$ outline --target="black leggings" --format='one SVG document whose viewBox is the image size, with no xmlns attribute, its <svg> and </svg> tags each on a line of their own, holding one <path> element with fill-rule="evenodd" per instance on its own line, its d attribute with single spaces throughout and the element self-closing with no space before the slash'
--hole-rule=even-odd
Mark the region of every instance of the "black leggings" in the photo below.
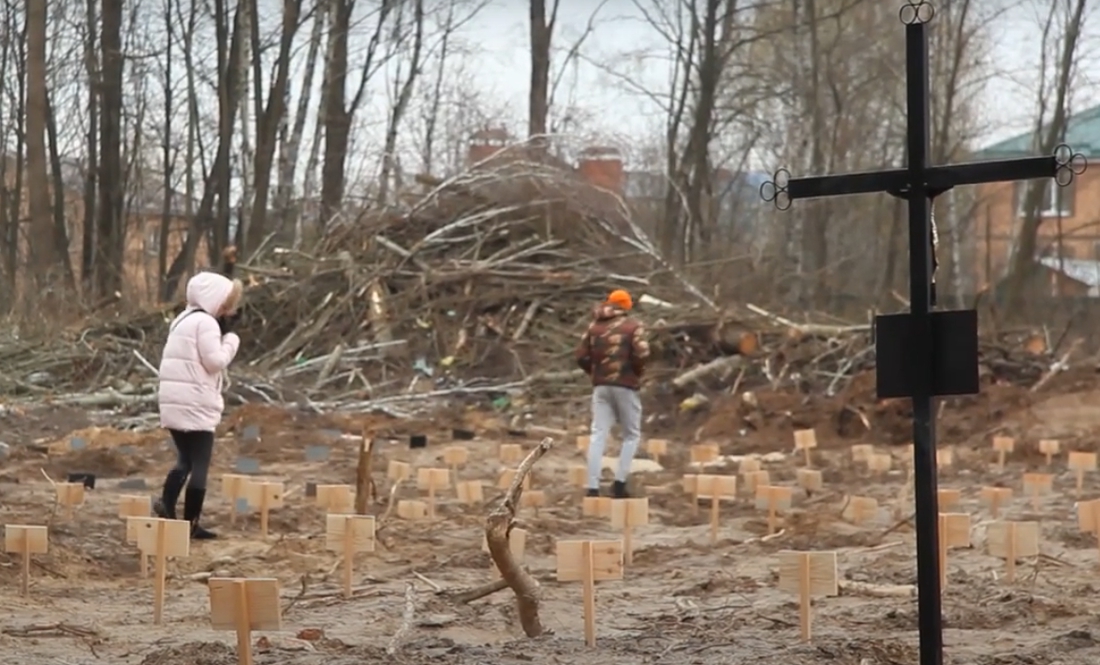
<svg viewBox="0 0 1100 665">
<path fill-rule="evenodd" d="M 177 461 L 173 470 L 186 476 L 190 476 L 188 487 L 196 489 L 206 489 L 208 475 L 211 462 L 214 439 L 214 431 L 189 431 L 169 430 L 177 452 Z"/>
</svg>

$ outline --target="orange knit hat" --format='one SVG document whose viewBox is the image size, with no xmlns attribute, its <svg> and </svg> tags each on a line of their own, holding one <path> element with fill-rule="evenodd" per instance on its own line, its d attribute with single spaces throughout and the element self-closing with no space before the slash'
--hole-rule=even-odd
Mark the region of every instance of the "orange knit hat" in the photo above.
<svg viewBox="0 0 1100 665">
<path fill-rule="evenodd" d="M 611 292 L 607 299 L 607 303 L 618 307 L 623 310 L 631 311 L 633 304 L 632 299 L 629 293 L 624 290 L 618 289 Z"/>
</svg>

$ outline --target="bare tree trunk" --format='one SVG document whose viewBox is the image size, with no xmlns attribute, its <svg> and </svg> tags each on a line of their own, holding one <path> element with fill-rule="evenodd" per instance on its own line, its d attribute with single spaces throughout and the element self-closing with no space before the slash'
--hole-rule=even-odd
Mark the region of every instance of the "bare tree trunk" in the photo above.
<svg viewBox="0 0 1100 665">
<path fill-rule="evenodd" d="M 530 63 L 531 63 L 528 110 L 528 139 L 534 139 L 531 144 L 537 149 L 545 150 L 547 146 L 546 136 L 548 127 L 549 105 L 549 93 L 552 39 L 560 0 L 554 0 L 548 17 L 547 13 L 546 0 L 529 0 Z"/>
<path fill-rule="evenodd" d="M 396 159 L 396 145 L 400 126 L 410 102 L 416 81 L 420 73 L 424 31 L 424 0 L 414 0 L 413 7 L 414 34 L 411 58 L 408 74 L 402 83 L 396 100 L 391 110 L 386 133 L 379 187 L 379 199 L 384 205 L 388 200 L 390 177 L 393 172 Z"/>
<path fill-rule="evenodd" d="M 94 269 L 96 245 L 96 208 L 98 197 L 97 185 L 98 155 L 98 113 L 100 78 L 96 37 L 98 24 L 97 5 L 96 0 L 85 0 L 85 28 L 84 54 L 87 79 L 87 133 L 85 139 L 85 148 L 87 156 L 84 168 L 81 255 L 81 282 L 84 293 L 94 293 Z"/>
<path fill-rule="evenodd" d="M 174 96 L 173 61 L 175 36 L 174 31 L 174 22 L 171 9 L 172 0 L 164 0 L 164 26 L 167 37 L 165 45 L 165 78 L 162 91 L 164 98 L 163 141 L 162 145 L 163 197 L 160 223 L 158 233 L 157 293 L 163 293 L 168 265 L 167 260 L 171 235 L 170 234 L 173 217 L 173 194 L 172 177 L 174 173 L 174 160 L 172 148 L 173 140 L 172 134 L 175 94 Z"/>
<path fill-rule="evenodd" d="M 63 177 L 61 157 L 59 152 L 57 123 L 53 108 L 47 94 L 47 106 L 46 123 L 51 182 L 53 231 L 52 236 L 59 264 L 60 277 L 64 279 L 64 285 L 71 293 L 76 293 L 76 283 L 69 250 L 69 235 L 66 222 L 65 187 Z"/>
<path fill-rule="evenodd" d="M 346 84 L 348 64 L 348 35 L 354 0 L 331 0 L 332 4 L 328 55 L 324 85 L 325 106 L 324 137 L 324 160 L 322 169 L 321 214 L 322 227 L 329 224 L 341 209 L 345 190 L 345 172 L 348 142 L 350 133 L 351 115 L 346 107 Z"/>
<path fill-rule="evenodd" d="M 57 265 L 47 172 L 46 137 L 46 120 L 48 107 L 46 75 L 47 9 L 45 0 L 28 0 L 26 5 L 27 91 L 27 161 L 29 206 L 31 223 L 29 237 L 31 271 L 38 294 L 51 293 L 53 271 Z M 26 297 L 28 307 L 37 309 L 42 303 L 37 299 Z"/>
<path fill-rule="evenodd" d="M 123 62 L 121 39 L 123 0 L 102 0 L 102 7 L 100 44 L 102 53 L 100 96 L 99 200 L 98 205 L 95 267 L 97 295 L 107 297 L 122 290 L 123 252 L 124 237 L 121 220 L 123 195 L 121 153 L 122 91 Z"/>
</svg>

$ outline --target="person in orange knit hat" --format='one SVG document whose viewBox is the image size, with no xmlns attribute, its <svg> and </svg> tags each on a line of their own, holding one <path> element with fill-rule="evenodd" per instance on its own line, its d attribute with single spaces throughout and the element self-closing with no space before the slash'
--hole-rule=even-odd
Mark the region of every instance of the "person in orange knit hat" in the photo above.
<svg viewBox="0 0 1100 665">
<path fill-rule="evenodd" d="M 576 364 L 590 376 L 593 384 L 591 433 L 588 450 L 587 496 L 598 496 L 603 455 L 611 428 L 617 421 L 622 429 L 623 439 L 612 494 L 616 498 L 627 498 L 626 482 L 641 439 L 642 407 L 638 391 L 650 350 L 643 325 L 628 314 L 634 305 L 630 294 L 624 290 L 614 290 L 594 312 L 594 318 L 583 335 L 575 351 Z"/>
</svg>

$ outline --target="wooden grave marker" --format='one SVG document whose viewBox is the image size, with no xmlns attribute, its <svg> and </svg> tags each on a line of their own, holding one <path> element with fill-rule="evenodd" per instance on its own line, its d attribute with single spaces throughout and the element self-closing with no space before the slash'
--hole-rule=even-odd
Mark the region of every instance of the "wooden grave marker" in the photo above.
<svg viewBox="0 0 1100 665">
<path fill-rule="evenodd" d="M 714 462 L 718 459 L 720 452 L 718 443 L 709 442 L 707 443 L 692 445 L 690 449 L 690 463 L 702 465 Z"/>
<path fill-rule="evenodd" d="M 501 470 L 497 485 L 498 489 L 506 490 L 510 488 L 511 484 L 515 477 L 517 469 L 509 468 Z M 530 489 L 531 483 L 531 473 L 523 477 L 522 489 L 526 490 Z"/>
<path fill-rule="evenodd" d="M 867 459 L 867 464 L 869 471 L 876 475 L 883 475 L 890 471 L 892 467 L 892 456 L 888 453 L 871 453 Z"/>
<path fill-rule="evenodd" d="M 281 603 L 278 580 L 273 578 L 211 578 L 208 583 L 212 629 L 219 631 L 235 631 L 237 636 L 238 665 L 253 665 L 251 635 L 253 631 L 281 631 Z"/>
<path fill-rule="evenodd" d="M 954 452 L 953 448 L 944 448 L 936 450 L 936 457 L 937 469 L 942 470 L 953 466 L 954 462 Z"/>
<path fill-rule="evenodd" d="M 997 454 L 997 459 L 996 466 L 999 471 L 1003 471 L 1005 467 L 1007 455 L 1014 450 L 1015 441 L 1012 437 L 996 436 L 992 440 L 992 445 L 993 449 Z"/>
<path fill-rule="evenodd" d="M 235 525 L 238 515 L 238 508 L 239 500 L 246 498 L 245 486 L 252 481 L 252 478 L 246 475 L 238 474 L 223 474 L 221 477 L 221 485 L 222 493 L 228 501 L 230 505 L 230 523 Z"/>
<path fill-rule="evenodd" d="M 612 499 L 609 497 L 586 497 L 582 498 L 582 515 L 585 517 L 606 518 L 610 518 L 611 512 L 611 505 Z"/>
<path fill-rule="evenodd" d="M 811 622 L 812 597 L 835 596 L 839 594 L 836 552 L 813 552 L 781 551 L 779 555 L 779 590 L 797 594 L 799 598 L 800 622 L 801 639 L 808 643 L 812 637 Z"/>
<path fill-rule="evenodd" d="M 633 544 L 632 540 L 633 528 L 648 525 L 649 521 L 649 500 L 646 496 L 642 498 L 612 499 L 610 507 L 610 516 L 611 528 L 622 530 L 622 548 L 625 565 L 629 566 L 633 564 Z"/>
<path fill-rule="evenodd" d="M 796 470 L 796 479 L 799 486 L 809 494 L 816 491 L 820 491 L 823 486 L 823 481 L 822 472 L 818 470 L 804 468 L 800 468 Z"/>
<path fill-rule="evenodd" d="M 971 542 L 970 536 L 971 526 L 970 515 L 965 513 L 948 513 L 940 512 L 939 517 L 939 559 L 941 594 L 947 583 L 947 555 L 949 549 L 970 547 Z"/>
<path fill-rule="evenodd" d="M 22 525 L 6 524 L 5 529 L 5 552 L 12 554 L 17 554 L 22 558 L 20 594 L 24 596 L 29 596 L 29 587 L 31 556 L 35 554 L 48 554 L 48 530 L 47 526 L 31 525 Z"/>
<path fill-rule="evenodd" d="M 590 435 L 576 435 L 576 445 L 578 450 L 583 453 L 587 453 L 589 447 L 590 439 L 591 439 Z"/>
<path fill-rule="evenodd" d="M 588 477 L 587 467 L 579 465 L 569 467 L 569 484 L 576 487 L 586 488 Z"/>
<path fill-rule="evenodd" d="M 119 510 L 118 515 L 127 524 L 126 542 L 136 544 L 137 540 L 136 532 L 131 529 L 128 517 L 148 517 L 152 515 L 151 506 L 152 502 L 151 497 L 144 495 L 121 495 L 119 499 Z M 140 573 L 143 578 L 148 576 L 148 557 L 139 551 Z"/>
<path fill-rule="evenodd" d="M 429 516 L 429 510 L 427 502 L 417 500 L 399 500 L 397 508 L 398 518 L 408 521 L 420 521 L 427 520 Z"/>
<path fill-rule="evenodd" d="M 64 508 L 64 514 L 67 519 L 71 519 L 74 514 L 74 508 L 83 505 L 85 498 L 85 486 L 83 482 L 59 482 L 55 484 L 57 503 Z"/>
<path fill-rule="evenodd" d="M 583 611 L 585 642 L 588 647 L 595 647 L 596 624 L 595 583 L 601 581 L 621 580 L 623 576 L 623 545 L 621 541 L 559 540 L 556 544 L 557 581 L 562 582 L 571 582 L 580 581 L 583 585 Z"/>
<path fill-rule="evenodd" d="M 698 498 L 708 499 L 710 503 L 710 541 L 712 545 L 717 544 L 718 540 L 718 534 L 720 506 L 722 500 L 736 500 L 737 492 L 737 476 L 702 474 L 696 477 L 696 494 Z"/>
<path fill-rule="evenodd" d="M 1038 442 L 1038 450 L 1040 454 L 1044 455 L 1046 463 L 1048 467 L 1052 464 L 1053 457 L 1060 453 L 1060 440 L 1044 439 Z"/>
<path fill-rule="evenodd" d="M 874 447 L 870 444 L 853 444 L 850 449 L 853 462 L 866 464 L 873 453 L 874 455 Z"/>
<path fill-rule="evenodd" d="M 507 533 L 509 550 L 515 563 L 521 566 L 525 563 L 526 544 L 528 532 L 524 529 L 516 527 L 511 529 Z M 490 552 L 487 538 L 483 533 L 482 542 L 482 551 L 488 553 Z M 490 554 L 490 569 L 498 575 L 500 574 L 496 563 Z"/>
<path fill-rule="evenodd" d="M 1098 551 L 1100 551 L 1100 499 L 1077 502 L 1077 512 L 1079 531 L 1083 533 L 1092 533 L 1096 535 Z"/>
<path fill-rule="evenodd" d="M 326 513 L 352 513 L 354 508 L 354 486 L 343 484 L 330 484 L 322 485 L 315 486 L 315 499 L 316 505 L 323 509 Z"/>
<path fill-rule="evenodd" d="M 1053 483 L 1053 474 L 1047 473 L 1023 473 L 1022 482 L 1025 495 L 1030 496 L 1032 509 L 1038 512 L 1041 496 L 1049 495 L 1052 491 Z"/>
<path fill-rule="evenodd" d="M 1097 468 L 1097 454 L 1090 452 L 1071 451 L 1068 455 L 1067 465 L 1070 470 L 1074 472 L 1076 484 L 1076 495 L 1079 499 L 1083 491 L 1084 477 L 1085 472 L 1094 472 Z"/>
<path fill-rule="evenodd" d="M 344 598 L 352 598 L 352 583 L 355 554 L 375 551 L 375 517 L 352 514 L 337 514 L 331 513 L 326 516 L 326 550 L 341 553 L 343 560 L 343 576 Z"/>
<path fill-rule="evenodd" d="M 842 517 L 851 522 L 858 525 L 875 520 L 878 516 L 879 512 L 879 505 L 876 499 L 872 497 L 856 496 L 848 496 L 846 504 L 842 512 Z"/>
<path fill-rule="evenodd" d="M 411 477 L 411 464 L 396 460 L 390 460 L 387 467 L 387 478 L 395 483 L 403 482 Z"/>
<path fill-rule="evenodd" d="M 779 512 L 789 510 L 791 504 L 792 492 L 790 487 L 770 485 L 757 485 L 755 495 L 755 502 L 757 510 L 766 510 L 768 515 L 767 521 L 768 527 L 768 535 L 775 534 L 778 523 L 777 516 Z"/>
<path fill-rule="evenodd" d="M 499 450 L 499 458 L 502 463 L 507 464 L 518 464 L 524 457 L 524 453 L 522 445 L 518 444 L 501 444 Z"/>
<path fill-rule="evenodd" d="M 478 480 L 469 480 L 467 481 L 460 481 L 456 483 L 456 492 L 459 503 L 470 505 L 481 503 L 484 501 L 483 483 Z"/>
<path fill-rule="evenodd" d="M 469 459 L 469 448 L 458 445 L 452 445 L 443 449 L 443 459 L 444 463 L 451 471 L 456 479 L 458 478 L 458 469 L 466 465 Z"/>
<path fill-rule="evenodd" d="M 794 430 L 795 449 L 803 451 L 805 464 L 807 467 L 812 466 L 811 450 L 817 447 L 817 443 L 815 430 L 812 429 Z"/>
<path fill-rule="evenodd" d="M 521 493 L 520 506 L 524 508 L 532 508 L 536 516 L 539 514 L 539 510 L 547 505 L 547 497 L 544 490 L 528 490 Z"/>
<path fill-rule="evenodd" d="M 129 517 L 128 523 L 133 524 L 137 545 L 143 556 L 150 556 L 154 558 L 154 624 L 161 625 L 165 596 L 167 557 L 184 558 L 189 556 L 191 525 L 189 521 L 165 519 L 153 517 Z"/>
<path fill-rule="evenodd" d="M 748 474 L 757 472 L 761 470 L 761 462 L 759 458 L 753 457 L 743 457 L 740 461 L 738 467 L 738 472 L 744 476 Z"/>
<path fill-rule="evenodd" d="M 999 518 L 1001 509 L 1011 501 L 1013 493 L 1011 488 L 1003 487 L 982 487 L 980 491 L 980 498 L 983 503 L 989 507 L 991 517 L 995 520 Z"/>
<path fill-rule="evenodd" d="M 668 454 L 668 441 L 664 439 L 649 439 L 646 443 L 646 451 L 651 458 L 659 464 L 662 457 Z"/>
<path fill-rule="evenodd" d="M 269 519 L 271 510 L 281 508 L 285 505 L 285 492 L 284 483 L 276 481 L 252 481 L 244 484 L 244 497 L 250 507 L 259 511 L 260 515 L 261 536 L 265 538 L 269 535 Z"/>
<path fill-rule="evenodd" d="M 937 490 L 938 507 L 942 510 L 954 507 L 961 501 L 961 491 L 957 489 L 945 488 Z"/>
<path fill-rule="evenodd" d="M 699 491 L 698 474 L 687 474 L 682 477 L 682 486 L 685 493 L 691 495 L 692 499 L 691 505 L 693 514 L 698 515 Z"/>
<path fill-rule="evenodd" d="M 987 529 L 987 543 L 989 555 L 1006 560 L 1006 568 L 1005 581 L 1011 584 L 1015 581 L 1017 559 L 1027 557 L 1034 557 L 1039 555 L 1039 523 L 1034 521 L 1023 522 L 1009 521 L 990 523 Z"/>
<path fill-rule="evenodd" d="M 757 471 L 745 473 L 743 477 L 746 490 L 750 495 L 754 495 L 758 486 L 771 484 L 770 479 L 770 473 L 766 470 L 759 470 Z"/>
<path fill-rule="evenodd" d="M 421 468 L 417 470 L 417 484 L 420 491 L 427 493 L 428 518 L 435 519 L 436 515 L 436 493 L 441 490 L 447 489 L 450 485 L 450 470 L 446 468 Z"/>
</svg>

